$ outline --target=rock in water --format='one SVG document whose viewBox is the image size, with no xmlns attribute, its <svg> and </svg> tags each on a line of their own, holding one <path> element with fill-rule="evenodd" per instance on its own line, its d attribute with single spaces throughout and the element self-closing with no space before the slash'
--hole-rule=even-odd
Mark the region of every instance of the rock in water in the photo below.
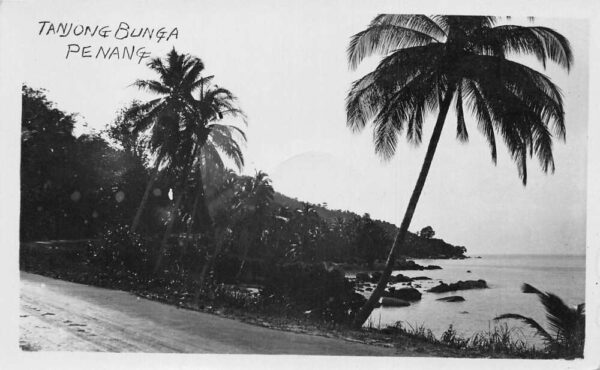
<svg viewBox="0 0 600 370">
<path fill-rule="evenodd" d="M 392 287 L 388 291 L 384 292 L 384 297 L 389 297 L 409 301 L 421 300 L 421 293 L 416 289 L 411 287 L 396 289 Z"/>
<path fill-rule="evenodd" d="M 418 276 L 411 279 L 414 281 L 415 280 L 432 280 L 431 278 L 424 276 Z"/>
<path fill-rule="evenodd" d="M 412 278 L 400 274 L 396 275 L 392 275 L 390 278 L 390 283 L 409 282 L 410 282 L 414 279 L 410 279 Z"/>
<path fill-rule="evenodd" d="M 410 303 L 404 300 L 391 297 L 383 297 L 381 303 L 382 307 L 403 307 L 408 306 L 411 304 Z"/>
<path fill-rule="evenodd" d="M 466 300 L 461 296 L 447 296 L 449 297 L 445 297 L 437 299 L 438 301 L 453 302 L 461 302 Z"/>
<path fill-rule="evenodd" d="M 487 284 L 485 280 L 479 279 L 481 280 L 475 280 L 459 281 L 456 283 L 446 284 L 442 282 L 438 285 L 428 290 L 429 292 L 438 293 L 448 292 L 453 291 L 475 289 L 479 289 L 488 288 Z"/>
</svg>

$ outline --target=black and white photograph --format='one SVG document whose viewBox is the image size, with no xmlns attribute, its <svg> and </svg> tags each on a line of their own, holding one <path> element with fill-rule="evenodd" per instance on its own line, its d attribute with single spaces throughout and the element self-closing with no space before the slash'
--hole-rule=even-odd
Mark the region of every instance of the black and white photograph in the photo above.
<svg viewBox="0 0 600 370">
<path fill-rule="evenodd" d="M 441 368 L 488 367 L 597 369 L 599 253 L 597 175 L 597 80 L 597 6 L 592 2 L 510 2 L 500 5 L 403 2 L 315 1 L 32 1 L 0 2 L 0 32 L 4 179 L 2 183 L 3 257 L 9 310 L 1 313 L 7 328 L 5 368 L 70 368 L 193 368 L 302 367 L 379 368 Z"/>
</svg>

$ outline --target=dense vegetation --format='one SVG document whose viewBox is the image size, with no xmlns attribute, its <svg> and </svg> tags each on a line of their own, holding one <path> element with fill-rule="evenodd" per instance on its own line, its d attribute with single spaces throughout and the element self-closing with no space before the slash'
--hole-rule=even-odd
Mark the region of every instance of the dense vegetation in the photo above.
<svg viewBox="0 0 600 370">
<path fill-rule="evenodd" d="M 28 247 L 22 247 L 21 264 L 23 268 L 98 285 L 140 289 L 165 285 L 162 289 L 186 291 L 197 300 L 214 296 L 219 284 L 257 283 L 280 298 L 295 300 L 298 309 L 318 309 L 329 301 L 327 312 L 338 306 L 337 318 L 344 319 L 344 307 L 354 307 L 362 301 L 354 293 L 353 287 L 340 275 L 325 267 L 322 262 L 371 267 L 385 257 L 396 227 L 392 224 L 356 214 L 299 201 L 276 192 L 266 174 L 260 171 L 253 176 L 242 176 L 224 166 L 216 156 L 204 156 L 189 169 L 190 178 L 185 181 L 175 175 L 182 167 L 181 159 L 165 159 L 182 154 L 176 147 L 187 143 L 168 143 L 175 148 L 163 148 L 153 141 L 152 130 L 139 129 L 139 124 L 145 120 L 142 102 L 135 101 L 115 114 L 116 118 L 101 131 L 75 136 L 76 115 L 63 112 L 47 99 L 44 91 L 23 86 L 21 194 L 21 241 Z M 414 248 L 406 250 L 406 255 L 424 257 L 462 257 L 466 249 L 452 246 L 441 241 L 411 234 Z M 203 215 L 199 204 L 197 175 L 203 171 L 202 191 L 206 208 Z M 213 238 L 205 232 L 207 222 L 215 229 Z M 188 183 L 186 194 L 176 188 L 182 183 Z M 156 157 L 162 154 L 165 162 L 158 167 Z M 177 207 L 177 197 L 184 193 L 186 198 Z M 207 280 L 208 288 L 199 286 L 201 279 Z M 37 241 L 54 241 L 49 244 L 30 244 Z M 330 297 L 345 304 L 334 306 Z M 171 223 L 171 231 L 165 239 L 165 231 Z M 191 217 L 197 218 L 196 227 L 192 227 Z M 213 252 L 218 242 L 218 253 Z"/>
<path fill-rule="evenodd" d="M 131 223 L 153 170 L 150 166 L 149 155 L 140 136 L 130 132 L 131 120 L 127 113 L 137 102 L 117 113 L 117 118 L 104 131 L 75 137 L 73 133 L 76 116 L 61 111 L 48 100 L 43 91 L 23 86 L 22 148 L 22 178 L 21 241 L 27 241 L 98 238 L 106 228 Z M 235 226 L 225 240 L 226 254 L 242 257 L 309 262 L 326 261 L 337 262 L 370 263 L 384 258 L 396 226 L 386 222 L 372 219 L 368 214 L 360 216 L 352 212 L 328 209 L 324 206 L 301 202 L 276 192 L 271 186 L 267 174 L 260 172 L 253 177 L 241 176 L 230 170 L 215 169 L 207 178 L 205 185 L 210 210 L 219 229 L 229 225 L 232 220 Z M 168 197 L 173 185 L 166 171 L 153 185 L 140 225 L 140 232 L 163 229 L 168 211 L 174 201 Z M 405 255 L 411 257 L 461 257 L 466 250 L 461 247 L 454 247 L 438 239 L 426 239 L 411 233 L 411 248 L 407 248 Z"/>
</svg>

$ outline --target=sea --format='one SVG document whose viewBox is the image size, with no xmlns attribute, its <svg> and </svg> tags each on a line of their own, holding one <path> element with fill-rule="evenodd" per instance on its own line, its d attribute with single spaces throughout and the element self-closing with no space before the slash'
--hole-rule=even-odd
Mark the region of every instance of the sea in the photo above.
<svg viewBox="0 0 600 370">
<path fill-rule="evenodd" d="M 533 318 L 548 330 L 544 308 L 536 294 L 526 294 L 521 291 L 522 284 L 527 283 L 542 291 L 557 294 L 568 306 L 575 306 L 585 302 L 585 256 L 573 255 L 482 255 L 481 258 L 471 258 L 460 260 L 436 259 L 414 259 L 420 265 L 440 265 L 442 270 L 406 271 L 394 271 L 410 277 L 427 276 L 433 280 L 415 281 L 410 284 L 422 292 L 422 299 L 406 307 L 383 307 L 374 310 L 365 325 L 377 328 L 381 328 L 401 322 L 404 327 L 411 328 L 423 326 L 431 330 L 438 339 L 452 325 L 453 329 L 463 337 L 471 337 L 476 333 L 491 330 L 500 323 L 493 320 L 497 316 L 507 313 L 515 313 Z M 448 284 L 461 280 L 477 280 L 482 279 L 487 282 L 489 289 L 479 289 L 442 293 L 431 293 L 425 291 L 442 281 Z M 531 329 L 518 320 L 501 320 L 508 325 L 514 338 L 522 340 L 531 346 L 541 347 L 543 343 L 540 337 Z M 464 302 L 443 302 L 436 299 L 457 294 L 465 298 Z M 408 286 L 408 283 L 398 283 L 396 287 Z"/>
</svg>

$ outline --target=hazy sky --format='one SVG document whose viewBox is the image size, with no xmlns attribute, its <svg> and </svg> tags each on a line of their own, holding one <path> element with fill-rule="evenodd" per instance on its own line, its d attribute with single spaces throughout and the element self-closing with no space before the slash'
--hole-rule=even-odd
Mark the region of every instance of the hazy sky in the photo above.
<svg viewBox="0 0 600 370">
<path fill-rule="evenodd" d="M 371 129 L 353 135 L 346 127 L 344 100 L 351 82 L 373 68 L 377 60 L 372 58 L 354 73 L 347 68 L 346 50 L 350 36 L 364 28 L 376 13 L 365 4 L 333 2 L 316 6 L 316 2 L 253 2 L 251 6 L 224 7 L 212 2 L 181 2 L 177 7 L 140 7 L 144 2 L 118 4 L 118 13 L 108 3 L 63 7 L 41 3 L 23 9 L 20 39 L 23 45 L 24 79 L 29 86 L 48 88 L 48 97 L 64 110 L 81 113 L 78 134 L 91 128 L 101 129 L 114 119 L 116 111 L 134 98 L 145 99 L 150 97 L 129 86 L 135 79 L 154 77 L 145 65 L 127 60 L 65 59 L 68 43 L 91 45 L 92 55 L 99 46 L 143 46 L 155 56 L 163 56 L 171 48 L 201 57 L 206 66 L 206 74 L 215 74 L 215 82 L 234 91 L 249 118 L 245 174 L 259 169 L 271 174 L 276 189 L 290 196 L 314 202 L 327 202 L 330 208 L 347 209 L 399 224 L 421 165 L 435 116 L 430 116 L 425 125 L 424 145 L 415 147 L 401 140 L 395 158 L 384 163 L 374 154 Z M 537 18 L 534 24 L 552 27 L 571 40 L 575 62 L 570 74 L 551 66 L 546 72 L 565 94 L 567 142 L 555 144 L 556 174 L 542 174 L 535 159 L 530 162 L 528 185 L 523 188 L 514 164 L 500 142 L 497 167 L 492 164 L 488 148 L 472 117 L 466 116 L 471 141 L 464 145 L 455 140 L 456 118 L 451 110 L 411 227 L 414 231 L 431 224 L 439 237 L 451 243 L 466 246 L 471 254 L 498 253 L 583 253 L 585 246 L 587 116 L 588 108 L 588 24 L 584 21 Z M 122 20 L 132 27 L 178 28 L 179 38 L 158 43 L 154 40 L 77 37 L 39 36 L 40 20 L 88 25 L 107 25 L 114 31 Z M 522 23 L 519 18 L 510 23 Z"/>
</svg>

